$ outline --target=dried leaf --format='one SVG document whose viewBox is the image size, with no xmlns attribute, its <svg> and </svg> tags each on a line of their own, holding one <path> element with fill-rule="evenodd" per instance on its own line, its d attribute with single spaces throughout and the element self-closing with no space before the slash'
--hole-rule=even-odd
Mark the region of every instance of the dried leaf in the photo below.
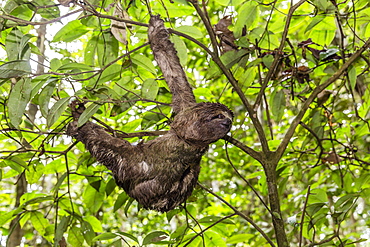
<svg viewBox="0 0 370 247">
<path fill-rule="evenodd" d="M 333 95 L 333 91 L 331 90 L 324 90 L 317 95 L 317 100 L 318 106 L 322 106 L 329 98 L 332 93 Z"/>
<path fill-rule="evenodd" d="M 58 0 L 58 1 L 62 6 L 69 7 L 70 3 L 74 3 L 74 0 Z"/>
<path fill-rule="evenodd" d="M 220 20 L 214 27 L 215 32 L 217 36 L 218 36 L 220 40 L 220 44 L 222 51 L 222 53 L 224 53 L 231 50 L 238 50 L 238 46 L 233 42 L 236 40 L 232 31 L 231 32 L 228 28 L 232 23 L 232 19 L 230 16 L 226 16 Z"/>
<path fill-rule="evenodd" d="M 322 158 L 322 162 L 325 163 L 336 164 L 340 163 L 343 159 L 336 153 L 331 151 L 326 157 Z"/>
<path fill-rule="evenodd" d="M 296 78 L 299 83 L 302 84 L 306 82 L 308 83 L 310 80 L 309 74 L 310 70 L 309 67 L 305 66 L 299 66 L 297 69 L 296 74 Z"/>
<path fill-rule="evenodd" d="M 116 20 L 112 20 L 111 23 L 111 31 L 115 38 L 121 43 L 125 45 L 127 45 L 127 38 L 126 25 L 124 22 L 120 22 Z M 114 9 L 113 16 L 123 19 L 129 19 L 129 17 L 126 11 L 122 8 L 121 4 L 117 2 L 116 4 L 115 2 L 115 7 Z"/>
</svg>

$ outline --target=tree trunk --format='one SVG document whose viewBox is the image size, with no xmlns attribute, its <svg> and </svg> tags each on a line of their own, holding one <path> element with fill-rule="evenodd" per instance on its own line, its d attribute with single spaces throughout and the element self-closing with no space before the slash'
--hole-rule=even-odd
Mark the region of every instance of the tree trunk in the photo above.
<svg viewBox="0 0 370 247">
<path fill-rule="evenodd" d="M 268 188 L 269 200 L 270 208 L 272 213 L 272 217 L 273 225 L 275 230 L 276 240 L 279 247 L 285 247 L 289 246 L 284 226 L 284 221 L 281 214 L 279 196 L 277 184 L 276 169 L 278 161 L 271 156 L 275 155 L 271 152 L 267 157 L 267 161 L 263 165 L 266 177 Z"/>
<path fill-rule="evenodd" d="M 9 227 L 10 232 L 11 232 L 7 240 L 7 247 L 15 247 L 20 245 L 24 233 L 20 226 L 19 222 L 20 216 L 18 216 L 12 220 Z M 15 208 L 19 207 L 20 203 L 20 197 L 26 192 L 27 186 L 27 182 L 25 178 L 25 174 L 23 172 L 20 176 L 19 174 L 18 180 L 16 186 L 16 197 Z"/>
</svg>

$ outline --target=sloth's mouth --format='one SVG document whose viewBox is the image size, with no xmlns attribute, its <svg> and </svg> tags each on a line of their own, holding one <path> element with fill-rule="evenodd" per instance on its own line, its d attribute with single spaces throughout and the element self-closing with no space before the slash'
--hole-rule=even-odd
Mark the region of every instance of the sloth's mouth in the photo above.
<svg viewBox="0 0 370 247">
<path fill-rule="evenodd" d="M 231 126 L 231 120 L 227 119 L 225 121 L 221 122 L 221 125 L 227 129 L 229 129 Z"/>
<path fill-rule="evenodd" d="M 222 123 L 220 124 L 226 128 L 226 129 L 230 128 L 230 124 L 226 123 Z"/>
</svg>

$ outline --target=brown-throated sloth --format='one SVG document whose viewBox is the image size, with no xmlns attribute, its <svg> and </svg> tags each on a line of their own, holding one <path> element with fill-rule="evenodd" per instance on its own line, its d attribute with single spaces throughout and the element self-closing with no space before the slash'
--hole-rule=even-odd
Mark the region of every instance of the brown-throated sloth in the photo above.
<svg viewBox="0 0 370 247">
<path fill-rule="evenodd" d="M 127 194 L 138 201 L 145 208 L 165 212 L 173 209 L 187 200 L 196 184 L 200 169 L 200 161 L 203 154 L 207 151 L 208 145 L 225 136 L 230 130 L 232 122 L 233 114 L 225 105 L 217 103 L 195 103 L 195 99 L 184 73 L 179 63 L 173 44 L 169 41 L 167 32 L 163 25 L 163 21 L 156 17 L 152 17 L 149 28 L 149 38 L 153 52 L 173 95 L 172 103 L 176 114 L 168 132 L 164 135 L 148 142 L 132 146 L 128 141 L 113 137 L 101 127 L 93 123 L 89 122 L 78 128 L 75 120 L 68 127 L 67 134 L 84 143 L 87 150 L 101 163 L 111 170 L 116 180 L 117 185 L 123 188 Z M 169 68 L 172 69 L 170 76 L 166 75 Z M 161 60 L 161 51 L 165 57 L 165 61 Z M 167 68 L 163 67 L 163 62 L 167 64 Z M 167 57 L 171 54 L 175 57 Z M 180 72 L 176 66 L 180 66 Z"/>
</svg>

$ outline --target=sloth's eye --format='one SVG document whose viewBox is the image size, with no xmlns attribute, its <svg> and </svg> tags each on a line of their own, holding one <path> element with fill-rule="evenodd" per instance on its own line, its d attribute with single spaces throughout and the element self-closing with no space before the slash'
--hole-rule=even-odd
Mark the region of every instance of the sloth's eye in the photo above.
<svg viewBox="0 0 370 247">
<path fill-rule="evenodd" d="M 226 117 L 222 114 L 217 114 L 219 115 L 216 115 L 211 118 L 212 120 L 215 119 L 223 119 Z"/>
</svg>

